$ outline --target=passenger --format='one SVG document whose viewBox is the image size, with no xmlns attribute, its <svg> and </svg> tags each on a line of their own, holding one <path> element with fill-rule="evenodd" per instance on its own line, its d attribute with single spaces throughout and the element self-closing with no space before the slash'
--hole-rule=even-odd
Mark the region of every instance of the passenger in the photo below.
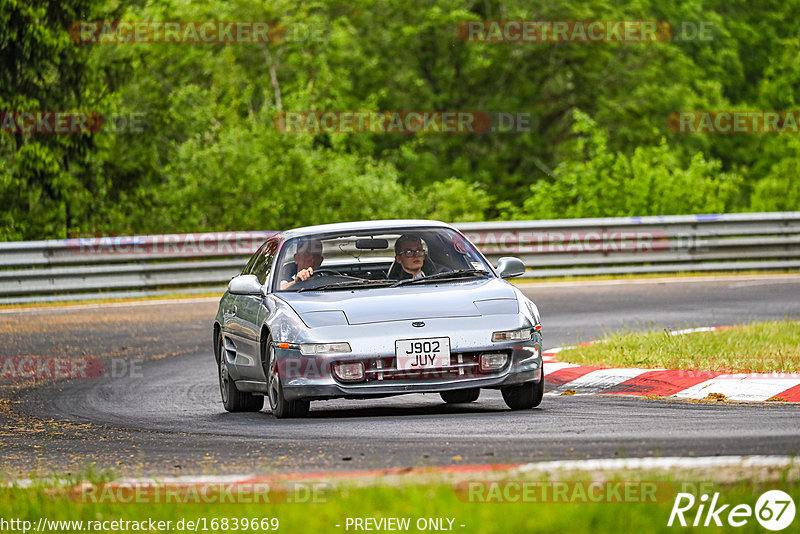
<svg viewBox="0 0 800 534">
<path fill-rule="evenodd" d="M 397 239 L 394 245 L 395 253 L 395 261 L 400 267 L 400 269 L 393 269 L 395 272 L 393 278 L 400 280 L 425 277 L 423 268 L 427 254 L 422 241 L 419 237 L 409 234 L 404 234 Z"/>
<path fill-rule="evenodd" d="M 285 290 L 291 288 L 298 280 L 303 281 L 308 279 L 314 274 L 314 270 L 319 268 L 323 260 L 322 251 L 323 249 L 321 241 L 315 239 L 299 238 L 296 251 L 294 255 L 294 261 L 284 265 L 281 271 L 280 282 L 280 290 Z"/>
</svg>

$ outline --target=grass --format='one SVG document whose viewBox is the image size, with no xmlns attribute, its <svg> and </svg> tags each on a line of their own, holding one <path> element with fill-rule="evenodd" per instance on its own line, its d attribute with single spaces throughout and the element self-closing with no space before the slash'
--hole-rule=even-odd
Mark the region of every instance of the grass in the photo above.
<svg viewBox="0 0 800 534">
<path fill-rule="evenodd" d="M 567 362 L 608 367 L 631 367 L 699 370 L 732 373 L 800 373 L 800 321 L 774 321 L 755 323 L 728 329 L 677 335 L 672 335 L 668 331 L 645 333 L 618 333 L 606 338 L 600 343 L 565 350 L 559 353 L 558 359 Z"/>
<path fill-rule="evenodd" d="M 465 533 L 566 532 L 573 534 L 589 534 L 627 532 L 646 532 L 650 533 L 707 530 L 666 526 L 678 491 L 694 493 L 698 503 L 685 515 L 690 525 L 697 511 L 700 494 L 719 492 L 719 504 L 745 504 L 753 507 L 764 490 L 779 489 L 789 494 L 796 502 L 800 502 L 800 483 L 791 476 L 767 481 L 739 481 L 732 483 L 693 482 L 677 479 L 672 475 L 636 473 L 632 476 L 619 474 L 596 479 L 605 483 L 614 481 L 641 488 L 643 484 L 655 484 L 658 489 L 642 499 L 637 492 L 620 502 L 613 497 L 596 502 L 582 496 L 590 493 L 574 489 L 587 489 L 592 479 L 586 474 L 546 481 L 546 477 L 528 478 L 524 481 L 539 486 L 569 483 L 570 491 L 555 500 L 552 492 L 533 491 L 524 499 L 521 493 L 490 493 L 487 487 L 471 494 L 465 486 L 442 482 L 436 483 L 393 485 L 379 484 L 368 487 L 346 487 L 316 493 L 316 498 L 295 498 L 298 502 L 199 504 L 151 504 L 142 496 L 128 504 L 113 502 L 90 502 L 64 488 L 38 483 L 31 488 L 0 488 L 0 519 L 29 521 L 34 530 L 40 519 L 82 521 L 171 521 L 173 526 L 179 521 L 201 521 L 198 531 L 218 532 L 233 531 L 233 519 L 277 519 L 279 532 L 343 533 L 357 531 L 352 525 L 348 528 L 347 518 L 410 518 L 409 532 L 419 532 L 416 522 L 421 518 L 442 519 L 445 527 L 452 518 L 452 531 Z M 744 527 L 733 529 L 727 526 L 722 531 L 765 532 L 753 516 Z M 138 530 L 118 526 L 112 531 L 125 532 Z M 501 481 L 492 485 L 501 489 L 510 487 Z M 245 532 L 268 531 L 260 526 L 255 530 L 248 528 Z M 77 531 L 74 527 L 50 531 Z M 222 518 L 227 518 L 227 529 L 222 526 Z M 481 481 L 479 474 L 471 482 Z M 724 523 L 727 511 L 720 516 Z M 518 478 L 510 482 L 523 482 Z"/>
</svg>

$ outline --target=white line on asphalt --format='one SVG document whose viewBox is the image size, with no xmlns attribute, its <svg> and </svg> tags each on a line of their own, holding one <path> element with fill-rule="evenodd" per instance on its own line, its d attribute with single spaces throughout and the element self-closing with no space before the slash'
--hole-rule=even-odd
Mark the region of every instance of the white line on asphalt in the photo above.
<svg viewBox="0 0 800 534">
<path fill-rule="evenodd" d="M 584 280 L 557 282 L 528 282 L 514 284 L 519 288 L 537 288 L 541 289 L 583 286 L 613 286 L 633 284 L 663 284 L 709 282 L 726 282 L 737 283 L 758 281 L 764 284 L 773 283 L 795 283 L 800 281 L 800 275 L 792 274 L 775 274 L 771 275 L 750 275 L 744 276 L 736 275 L 724 276 L 659 278 L 641 279 Z"/>
<path fill-rule="evenodd" d="M 198 475 L 155 477 L 129 478 L 123 478 L 112 482 L 113 484 L 124 485 L 130 484 L 145 485 L 160 485 L 169 484 L 180 485 L 184 484 L 188 485 L 203 484 L 238 484 L 258 476 L 253 474 L 247 474 L 245 475 Z M 23 488 L 30 487 L 38 481 L 31 479 L 20 479 L 6 485 L 8 487 L 18 487 Z M 55 484 L 67 485 L 73 483 L 73 479 L 57 477 L 49 480 Z M 83 481 L 81 485 L 92 485 L 87 481 Z"/>
<path fill-rule="evenodd" d="M 521 465 L 517 470 L 521 472 L 563 470 L 582 470 L 586 471 L 599 470 L 642 469 L 698 468 L 727 466 L 750 467 L 777 467 L 798 465 L 800 460 L 786 456 L 714 456 L 712 457 L 666 457 L 611 459 L 595 459 L 583 460 L 538 462 Z"/>
<path fill-rule="evenodd" d="M 714 468 L 725 467 L 754 468 L 775 467 L 791 467 L 800 465 L 800 460 L 787 456 L 761 456 L 669 457 L 623 458 L 551 461 L 535 462 L 508 466 L 506 471 L 522 473 L 540 471 L 551 473 L 560 470 L 587 471 L 632 469 L 641 470 Z M 115 481 L 114 484 L 159 485 L 167 484 L 180 485 L 213 484 L 239 484 L 260 479 L 264 475 L 248 474 L 244 475 L 210 476 L 193 476 L 128 478 Z M 31 479 L 23 479 L 4 484 L 5 487 L 30 487 L 37 482 Z M 312 478 L 323 479 L 340 477 L 343 473 L 334 472 L 330 473 L 315 473 Z M 447 466 L 426 468 L 426 474 L 449 470 Z M 70 484 L 74 482 L 70 479 L 55 478 L 51 481 L 55 484 Z M 378 483 L 381 480 L 368 471 L 371 481 Z M 476 464 L 475 468 L 481 472 L 485 472 L 485 466 Z M 357 470 L 344 474 L 357 476 Z M 283 474 L 289 479 L 293 478 L 293 474 Z M 460 473 L 465 473 L 469 469 L 461 469 Z M 405 476 L 416 476 L 411 473 Z"/>
<path fill-rule="evenodd" d="M 69 311 L 87 309 L 108 308 L 112 308 L 132 306 L 146 306 L 157 305 L 208 302 L 219 302 L 221 297 L 188 297 L 179 299 L 166 299 L 139 301 L 102 303 L 92 304 L 73 305 L 21 308 L 12 308 L 0 310 L 0 314 L 28 313 L 33 312 L 48 312 Z"/>
</svg>

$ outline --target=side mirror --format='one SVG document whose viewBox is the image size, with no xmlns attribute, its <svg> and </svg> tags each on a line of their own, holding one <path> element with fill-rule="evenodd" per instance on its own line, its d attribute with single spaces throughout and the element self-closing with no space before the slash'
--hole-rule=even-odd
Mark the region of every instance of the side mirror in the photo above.
<svg viewBox="0 0 800 534">
<path fill-rule="evenodd" d="M 525 265 L 520 259 L 513 257 L 501 257 L 498 261 L 496 269 L 499 275 L 503 278 L 507 278 L 519 276 L 525 273 L 526 269 Z"/>
<path fill-rule="evenodd" d="M 262 291 L 262 287 L 255 275 L 241 275 L 233 278 L 228 285 L 228 290 L 231 294 L 250 295 L 261 295 Z"/>
</svg>

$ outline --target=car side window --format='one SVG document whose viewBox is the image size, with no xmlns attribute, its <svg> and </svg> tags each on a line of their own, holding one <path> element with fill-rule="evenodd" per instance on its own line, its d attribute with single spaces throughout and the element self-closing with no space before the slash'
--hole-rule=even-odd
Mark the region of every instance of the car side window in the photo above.
<svg viewBox="0 0 800 534">
<path fill-rule="evenodd" d="M 253 274 L 252 270 L 254 265 L 257 261 L 262 255 L 264 250 L 268 243 L 264 243 L 259 248 L 251 257 L 243 269 L 240 275 Z"/>
<path fill-rule="evenodd" d="M 261 248 L 249 274 L 255 275 L 258 279 L 259 283 L 263 285 L 266 281 L 266 279 L 272 268 L 278 243 L 278 240 L 268 240 Z"/>
</svg>

